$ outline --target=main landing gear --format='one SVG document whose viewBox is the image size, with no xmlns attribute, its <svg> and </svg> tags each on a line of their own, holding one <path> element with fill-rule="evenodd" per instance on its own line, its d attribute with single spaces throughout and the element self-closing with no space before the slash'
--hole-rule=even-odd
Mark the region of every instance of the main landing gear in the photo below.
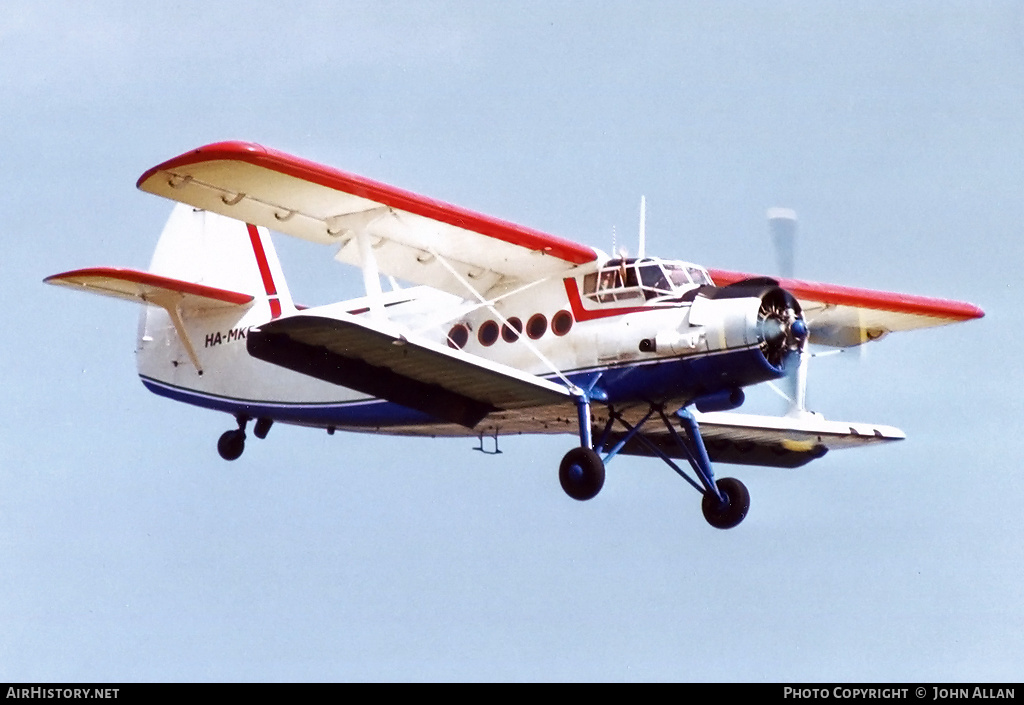
<svg viewBox="0 0 1024 705">
<path fill-rule="evenodd" d="M 589 500 L 598 494 L 603 486 L 605 478 L 605 466 L 600 456 L 593 449 L 582 447 L 572 448 L 564 457 L 559 467 L 559 479 L 563 489 L 571 498 L 581 501 Z"/>
<path fill-rule="evenodd" d="M 716 528 L 727 529 L 735 527 L 744 519 L 749 508 L 750 497 L 747 488 L 737 478 L 720 478 L 716 483 L 719 497 L 707 491 L 702 498 L 702 511 L 707 522 Z"/>
<path fill-rule="evenodd" d="M 246 438 L 245 431 L 249 418 L 242 415 L 236 417 L 238 429 L 230 430 L 221 435 L 217 444 L 218 452 L 224 460 L 232 461 L 238 459 L 244 451 Z M 258 418 L 254 426 L 254 435 L 260 439 L 265 439 L 273 423 L 273 419 L 265 418 Z"/>
<path fill-rule="evenodd" d="M 634 426 L 625 421 L 621 414 L 609 406 L 609 419 L 598 442 L 592 443 L 591 432 L 590 399 L 586 392 L 581 392 L 577 397 L 581 446 L 572 449 L 563 457 L 559 470 L 559 479 L 563 489 L 570 498 L 582 501 L 591 499 L 599 493 L 605 481 L 605 464 L 611 461 L 631 440 L 641 444 L 646 450 L 659 457 L 692 486 L 703 495 L 702 510 L 705 518 L 711 526 L 721 529 L 733 528 L 743 521 L 749 509 L 749 493 L 743 483 L 733 477 L 715 480 L 710 460 L 696 420 L 685 407 L 674 414 L 687 436 L 684 440 L 661 406 L 652 404 L 647 414 Z M 656 444 L 640 432 L 648 421 L 655 418 L 660 419 L 683 456 L 687 459 L 698 480 L 692 478 Z M 606 447 L 617 424 L 626 430 L 610 449 Z"/>
</svg>

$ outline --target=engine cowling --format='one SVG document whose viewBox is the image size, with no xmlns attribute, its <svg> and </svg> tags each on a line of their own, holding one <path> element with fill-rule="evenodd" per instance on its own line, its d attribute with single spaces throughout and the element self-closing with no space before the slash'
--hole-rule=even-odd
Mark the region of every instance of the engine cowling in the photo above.
<svg viewBox="0 0 1024 705">
<path fill-rule="evenodd" d="M 688 292 L 690 306 L 677 324 L 639 340 L 639 353 L 654 353 L 669 363 L 648 368 L 643 377 L 622 373 L 621 378 L 606 371 L 601 381 L 616 396 L 634 395 L 647 399 L 687 399 L 701 403 L 702 410 L 729 410 L 743 403 L 742 387 L 782 378 L 790 365 L 797 364 L 808 336 L 799 301 L 771 280 L 751 280 L 725 287 L 703 286 Z"/>
<path fill-rule="evenodd" d="M 760 351 L 766 363 L 780 375 L 785 372 L 785 366 L 792 353 L 799 352 L 807 339 L 808 331 L 799 303 L 794 296 L 777 285 L 771 280 L 751 280 L 720 288 L 703 287 L 694 298 L 687 321 L 691 332 L 701 328 L 709 352 L 723 351 L 756 346 Z"/>
</svg>

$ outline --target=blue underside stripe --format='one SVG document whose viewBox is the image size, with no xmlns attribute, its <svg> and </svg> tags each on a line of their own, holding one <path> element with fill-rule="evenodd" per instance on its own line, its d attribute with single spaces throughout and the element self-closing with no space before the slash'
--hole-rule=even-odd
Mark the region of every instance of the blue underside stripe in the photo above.
<svg viewBox="0 0 1024 705">
<path fill-rule="evenodd" d="M 691 397 L 778 378 L 780 371 L 768 365 L 757 349 L 744 349 L 710 356 L 682 358 L 665 361 L 578 370 L 566 374 L 569 380 L 587 389 L 596 376 L 600 375 L 598 386 L 607 393 L 609 403 Z M 321 426 L 368 428 L 431 424 L 439 422 L 432 416 L 382 399 L 367 399 L 347 402 L 299 403 L 243 399 L 201 392 L 140 375 L 143 384 L 153 393 L 174 400 L 235 415 L 243 415 L 253 418 L 267 417 L 278 421 Z"/>
<path fill-rule="evenodd" d="M 359 427 L 374 428 L 382 426 L 416 425 L 437 422 L 433 417 L 384 400 L 375 399 L 346 402 L 304 403 L 273 402 L 241 399 L 204 393 L 180 387 L 146 377 L 140 376 L 145 387 L 153 393 L 173 400 L 227 413 L 257 418 L 266 417 L 279 421 L 322 426 Z"/>
</svg>

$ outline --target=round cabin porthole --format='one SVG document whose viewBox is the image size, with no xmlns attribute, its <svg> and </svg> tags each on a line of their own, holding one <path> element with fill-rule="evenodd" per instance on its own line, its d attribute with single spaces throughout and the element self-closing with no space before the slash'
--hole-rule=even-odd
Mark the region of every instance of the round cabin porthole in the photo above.
<svg viewBox="0 0 1024 705">
<path fill-rule="evenodd" d="M 449 332 L 447 341 L 449 346 L 456 349 L 462 349 L 466 344 L 468 342 L 469 334 L 468 328 L 462 324 L 456 324 Z"/>
<path fill-rule="evenodd" d="M 569 332 L 573 325 L 573 318 L 570 312 L 566 310 L 560 310 L 552 317 L 551 326 L 552 332 L 558 336 L 564 336 Z"/>
<path fill-rule="evenodd" d="M 523 325 L 521 319 L 513 317 L 508 319 L 507 323 L 501 327 L 501 334 L 504 341 L 510 343 L 515 342 L 520 336 L 523 329 Z"/>
<path fill-rule="evenodd" d="M 542 337 L 547 330 L 547 319 L 543 314 L 537 313 L 532 316 L 528 321 L 526 327 L 526 332 L 530 339 L 536 340 Z"/>
<path fill-rule="evenodd" d="M 496 322 L 492 320 L 486 320 L 480 327 L 478 333 L 478 339 L 481 344 L 485 346 L 491 346 L 497 341 L 499 334 L 499 328 Z"/>
</svg>

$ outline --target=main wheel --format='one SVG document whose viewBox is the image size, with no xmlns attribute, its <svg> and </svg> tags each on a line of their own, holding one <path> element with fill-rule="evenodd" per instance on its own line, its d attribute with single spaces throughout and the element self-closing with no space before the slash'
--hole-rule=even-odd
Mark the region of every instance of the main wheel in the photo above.
<svg viewBox="0 0 1024 705">
<path fill-rule="evenodd" d="M 571 498 L 581 501 L 589 500 L 598 494 L 602 487 L 605 479 L 605 472 L 604 463 L 596 452 L 589 448 L 577 447 L 569 451 L 562 459 L 559 470 L 559 478 L 562 488 Z"/>
<path fill-rule="evenodd" d="M 238 429 L 228 431 L 221 435 L 217 445 L 220 456 L 226 460 L 231 461 L 235 460 L 241 456 L 244 450 L 246 436 L 243 430 Z"/>
<path fill-rule="evenodd" d="M 702 502 L 702 510 L 705 518 L 714 528 L 725 529 L 733 528 L 743 521 L 749 508 L 750 499 L 748 490 L 740 481 L 734 478 L 722 478 L 715 483 L 725 502 L 721 503 L 713 493 L 705 493 Z"/>
</svg>

